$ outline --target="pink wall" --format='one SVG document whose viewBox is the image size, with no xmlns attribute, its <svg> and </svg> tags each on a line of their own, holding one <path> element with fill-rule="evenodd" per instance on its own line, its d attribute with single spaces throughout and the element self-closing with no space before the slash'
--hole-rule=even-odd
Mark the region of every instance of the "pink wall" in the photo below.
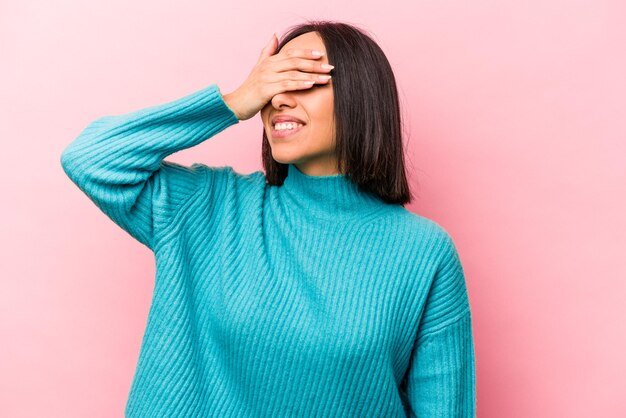
<svg viewBox="0 0 626 418">
<path fill-rule="evenodd" d="M 626 417 L 626 306 L 624 302 L 626 271 L 626 114 L 625 3 L 617 0 L 443 1 L 384 3 L 365 0 L 334 5 L 328 0 L 288 7 L 286 2 L 265 2 L 154 1 L 4 1 L 0 3 L 0 137 L 5 157 L 0 167 L 2 182 L 0 324 L 0 417 L 121 417 L 139 351 L 154 282 L 153 255 L 103 215 L 64 175 L 59 160 L 61 151 L 90 121 L 105 114 L 121 113 L 172 100 L 215 82 L 227 93 L 243 82 L 273 30 L 282 35 L 288 26 L 309 18 L 328 18 L 356 24 L 373 33 L 394 66 L 411 135 L 408 149 L 416 200 L 408 209 L 441 223 L 455 238 L 466 273 L 475 326 L 479 417 Z M 229 164 L 242 173 L 260 169 L 260 120 L 258 115 L 195 147 L 168 158 L 180 163 Z"/>
</svg>

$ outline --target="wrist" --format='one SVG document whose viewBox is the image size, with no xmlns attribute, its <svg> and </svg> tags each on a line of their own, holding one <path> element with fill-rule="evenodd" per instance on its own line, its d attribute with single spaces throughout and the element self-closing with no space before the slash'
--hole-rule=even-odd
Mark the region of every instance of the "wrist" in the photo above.
<svg viewBox="0 0 626 418">
<path fill-rule="evenodd" d="M 236 115 L 237 119 L 241 120 L 241 117 L 237 110 L 236 100 L 237 101 L 236 96 L 234 96 L 234 92 L 232 92 L 221 96 L 223 99 L 225 103 L 235 115 Z"/>
</svg>

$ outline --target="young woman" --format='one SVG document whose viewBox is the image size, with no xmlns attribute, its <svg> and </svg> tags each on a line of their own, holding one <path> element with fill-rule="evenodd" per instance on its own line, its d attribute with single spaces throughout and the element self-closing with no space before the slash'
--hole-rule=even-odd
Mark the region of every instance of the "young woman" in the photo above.
<svg viewBox="0 0 626 418">
<path fill-rule="evenodd" d="M 405 172 L 397 90 L 391 67 L 378 45 L 360 29 L 344 23 L 316 21 L 293 27 L 280 42 L 273 36 L 243 85 L 224 96 L 215 83 L 175 101 L 117 116 L 104 116 L 94 121 L 62 152 L 61 163 L 68 176 L 107 216 L 155 253 L 156 277 L 151 308 L 125 412 L 128 417 L 473 417 L 475 413 L 475 368 L 471 316 L 463 269 L 451 236 L 438 224 L 403 208 L 410 199 Z M 263 128 L 263 171 L 241 175 L 228 166 L 215 167 L 197 163 L 189 167 L 164 160 L 165 156 L 198 144 L 260 112 Z"/>
</svg>

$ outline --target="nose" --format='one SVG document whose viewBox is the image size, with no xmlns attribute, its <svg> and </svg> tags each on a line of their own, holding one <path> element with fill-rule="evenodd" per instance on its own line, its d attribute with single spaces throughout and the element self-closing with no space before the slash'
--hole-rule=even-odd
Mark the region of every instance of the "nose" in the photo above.
<svg viewBox="0 0 626 418">
<path fill-rule="evenodd" d="M 271 104 L 275 109 L 279 110 L 283 107 L 292 108 L 296 106 L 297 104 L 291 92 L 287 91 L 288 92 L 283 92 L 275 95 L 271 100 Z"/>
</svg>

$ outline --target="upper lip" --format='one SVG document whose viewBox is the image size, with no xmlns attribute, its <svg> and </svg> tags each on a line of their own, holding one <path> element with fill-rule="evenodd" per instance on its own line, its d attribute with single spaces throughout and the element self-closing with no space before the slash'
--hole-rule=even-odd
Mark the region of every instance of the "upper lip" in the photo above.
<svg viewBox="0 0 626 418">
<path fill-rule="evenodd" d="M 286 122 L 294 122 L 298 123 L 305 124 L 305 122 L 298 118 L 290 115 L 275 115 L 271 120 L 271 124 L 274 125 L 277 123 Z"/>
</svg>

